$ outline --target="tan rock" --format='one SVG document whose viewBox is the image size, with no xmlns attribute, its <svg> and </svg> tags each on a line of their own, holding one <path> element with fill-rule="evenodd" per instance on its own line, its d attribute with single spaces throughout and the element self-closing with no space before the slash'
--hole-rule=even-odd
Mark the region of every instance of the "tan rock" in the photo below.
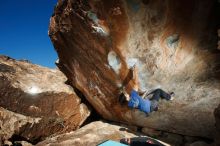
<svg viewBox="0 0 220 146">
<path fill-rule="evenodd" d="M 1 126 L 0 135 L 3 142 L 4 140 L 4 144 L 8 144 L 10 142 L 6 140 L 8 139 L 14 134 L 23 126 L 29 123 L 29 124 L 33 125 L 39 123 L 41 119 L 42 118 L 34 118 L 27 116 L 26 116 L 9 111 L 1 107 L 0 108 L 0 128 Z"/>
<path fill-rule="evenodd" d="M 65 84 L 66 78 L 61 72 L 56 69 L 50 69 L 29 63 L 25 61 L 17 61 L 8 57 L 0 56 L 0 101 L 1 113 L 0 117 L 3 123 L 3 131 L 0 132 L 6 133 L 8 139 L 12 134 L 16 134 L 29 140 L 32 141 L 44 139 L 46 137 L 53 134 L 66 132 L 78 129 L 90 114 L 90 110 L 82 103 L 80 99 L 75 93 L 71 87 Z M 37 122 L 31 122 L 25 119 L 31 119 L 35 120 L 38 119 Z M 11 111 L 12 113 L 8 112 Z"/>
<path fill-rule="evenodd" d="M 216 30 L 210 24 L 216 24 L 215 14 L 213 1 L 182 1 L 171 0 L 142 2 L 142 1 L 125 0 L 111 1 L 107 0 L 97 1 L 90 1 L 86 4 L 78 0 L 65 0 L 59 2 L 51 19 L 49 34 L 54 45 L 59 55 L 59 59 L 58 66 L 67 77 L 70 84 L 80 90 L 95 109 L 100 114 L 106 119 L 128 123 L 143 127 L 149 127 L 155 129 L 186 135 L 213 138 L 215 128 L 213 112 L 220 102 L 219 97 L 220 93 L 219 70 L 219 54 L 216 50 L 216 42 L 211 38 L 216 38 Z M 153 113 L 147 118 L 144 113 L 137 110 L 130 110 L 126 105 L 122 106 L 118 103 L 119 90 L 126 81 L 129 69 L 135 62 L 138 68 L 140 89 L 147 90 L 158 88 L 162 88 L 167 91 L 174 91 L 176 95 L 175 101 L 169 102 L 161 101 L 159 111 Z M 111 15 L 112 10 L 116 8 L 120 8 L 120 15 Z M 87 17 L 83 12 L 91 14 L 92 11 L 92 17 Z M 132 87 L 132 81 L 128 84 Z"/>
<path fill-rule="evenodd" d="M 33 146 L 33 145 L 25 141 L 16 141 L 16 143 L 18 143 L 22 145 L 23 146 Z"/>
<path fill-rule="evenodd" d="M 4 145 L 11 146 L 12 144 L 12 142 L 6 140 L 5 142 L 4 140 Z M 2 145 L 3 145 L 3 144 L 2 143 Z"/>
<path fill-rule="evenodd" d="M 121 127 L 125 127 L 125 128 L 121 130 L 129 130 L 133 132 L 138 132 L 138 127 L 133 125 L 120 124 Z"/>
<path fill-rule="evenodd" d="M 128 131 L 120 130 L 121 129 L 126 128 L 124 127 L 119 126 L 115 125 L 113 125 L 100 121 L 96 121 L 98 122 L 93 122 L 75 131 L 56 136 L 56 137 L 49 138 L 44 141 L 37 144 L 36 146 L 64 146 L 62 145 L 69 146 L 94 146 L 98 144 L 107 140 L 121 141 L 120 140 L 120 139 L 125 138 L 137 137 L 138 136 Z M 169 146 L 169 144 L 163 143 L 164 144 L 167 146 Z"/>
</svg>

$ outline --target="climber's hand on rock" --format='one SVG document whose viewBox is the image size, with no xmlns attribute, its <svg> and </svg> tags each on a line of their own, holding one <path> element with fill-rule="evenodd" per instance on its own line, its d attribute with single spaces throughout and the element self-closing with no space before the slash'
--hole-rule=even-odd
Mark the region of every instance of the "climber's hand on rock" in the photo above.
<svg viewBox="0 0 220 146">
<path fill-rule="evenodd" d="M 132 71 L 136 68 L 136 64 L 135 64 L 130 68 Z"/>
</svg>

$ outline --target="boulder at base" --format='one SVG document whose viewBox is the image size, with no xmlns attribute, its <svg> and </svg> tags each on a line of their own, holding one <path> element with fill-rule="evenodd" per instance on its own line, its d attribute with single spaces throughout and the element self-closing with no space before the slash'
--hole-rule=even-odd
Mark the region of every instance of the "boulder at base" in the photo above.
<svg viewBox="0 0 220 146">
<path fill-rule="evenodd" d="M 17 61 L 8 57 L 4 56 L 0 56 L 0 99 L 1 139 L 4 141 L 11 137 L 16 135 L 23 138 L 33 142 L 41 140 L 50 135 L 57 133 L 61 133 L 70 131 L 78 129 L 90 114 L 90 110 L 82 103 L 80 99 L 75 93 L 71 87 L 65 84 L 66 78 L 59 70 L 55 69 L 50 69 L 29 63 L 26 61 Z"/>
<path fill-rule="evenodd" d="M 69 133 L 67 133 L 50 138 L 49 138 L 44 141 L 37 144 L 36 146 L 48 146 L 52 145 L 61 146 L 94 146 L 108 140 L 120 141 L 120 139 L 125 138 L 130 138 L 139 136 L 135 134 L 130 132 L 124 127 L 107 123 L 100 121 L 95 121 L 97 122 L 93 122 L 77 130 Z M 169 146 L 168 144 L 164 143 L 163 142 L 164 145 Z"/>
</svg>

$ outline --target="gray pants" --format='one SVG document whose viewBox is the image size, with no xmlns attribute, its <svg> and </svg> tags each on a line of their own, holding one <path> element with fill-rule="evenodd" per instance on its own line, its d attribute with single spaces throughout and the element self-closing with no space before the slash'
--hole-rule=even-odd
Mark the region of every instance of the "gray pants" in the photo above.
<svg viewBox="0 0 220 146">
<path fill-rule="evenodd" d="M 158 109 L 158 102 L 160 98 L 163 98 L 167 100 L 170 100 L 171 97 L 170 94 L 167 93 L 161 89 L 157 89 L 155 90 L 149 94 L 153 94 L 153 97 L 149 100 L 151 100 L 151 108 L 150 106 L 151 113 L 153 111 L 157 111 Z"/>
</svg>

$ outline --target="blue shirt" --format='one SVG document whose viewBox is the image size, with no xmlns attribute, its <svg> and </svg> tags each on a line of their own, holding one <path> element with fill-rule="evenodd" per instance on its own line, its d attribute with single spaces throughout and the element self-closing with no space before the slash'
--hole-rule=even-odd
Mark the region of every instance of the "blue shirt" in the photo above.
<svg viewBox="0 0 220 146">
<path fill-rule="evenodd" d="M 151 103 L 149 99 L 143 99 L 143 98 L 139 96 L 138 92 L 134 90 L 132 90 L 130 94 L 130 99 L 128 103 L 128 106 L 132 108 L 137 108 L 141 111 L 145 112 L 146 113 L 150 113 L 150 107 Z"/>
</svg>

